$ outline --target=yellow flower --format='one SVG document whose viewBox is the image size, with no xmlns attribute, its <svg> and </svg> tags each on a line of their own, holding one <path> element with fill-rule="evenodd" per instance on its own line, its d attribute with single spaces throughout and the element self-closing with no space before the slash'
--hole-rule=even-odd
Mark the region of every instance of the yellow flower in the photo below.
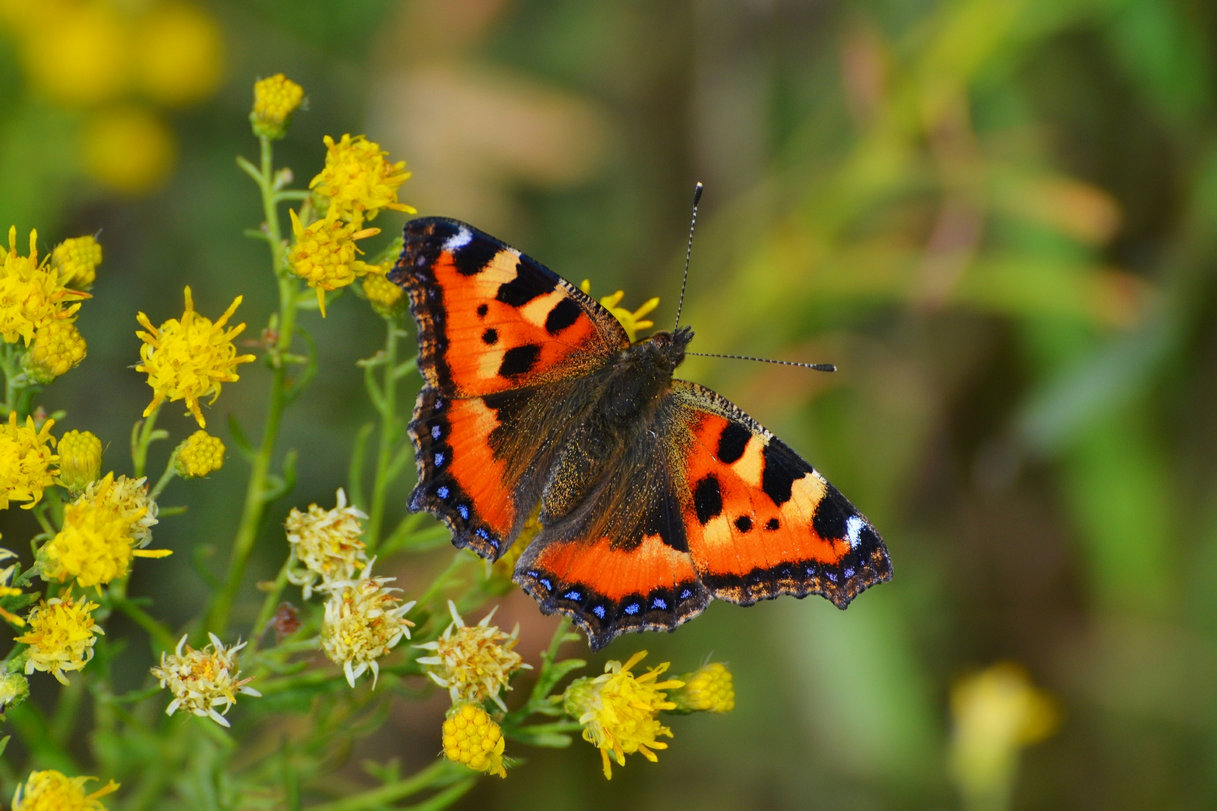
<svg viewBox="0 0 1217 811">
<path fill-rule="evenodd" d="M 101 440 L 89 431 L 72 430 L 65 433 L 58 442 L 59 466 L 58 481 L 74 493 L 78 493 L 100 477 L 102 446 Z"/>
<path fill-rule="evenodd" d="M 1058 712 L 1054 702 L 1047 694 L 1032 685 L 1024 669 L 1015 663 L 1003 662 L 960 681 L 952 688 L 951 705 L 954 727 L 950 750 L 951 771 L 967 807 L 1007 807 L 1016 774 L 1019 753 L 1022 748 L 1047 738 L 1057 727 Z"/>
<path fill-rule="evenodd" d="M 181 637 L 173 655 L 162 652 L 161 665 L 151 668 L 151 673 L 160 683 L 161 687 L 168 688 L 175 697 L 166 710 L 166 714 L 172 715 L 180 708 L 200 717 L 207 717 L 224 727 L 231 726 L 224 716 L 236 701 L 237 693 L 260 697 L 260 692 L 248 686 L 253 677 L 240 679 L 237 652 L 247 644 L 239 642 L 231 647 L 225 647 L 216 635 L 209 633 L 210 644 L 200 651 L 186 644 L 186 636 Z"/>
<path fill-rule="evenodd" d="M 53 468 L 59 457 L 53 450 L 57 440 L 49 433 L 55 421 L 49 418 L 37 429 L 33 417 L 28 415 L 24 426 L 17 425 L 17 413 L 10 410 L 8 424 L 0 423 L 0 509 L 7 509 L 11 501 L 25 501 L 24 508 L 30 509 L 40 501 L 45 489 L 53 484 L 57 471 Z"/>
<path fill-rule="evenodd" d="M 505 778 L 506 774 L 503 761 L 505 742 L 498 724 L 480 707 L 474 704 L 467 703 L 453 707 L 442 726 L 443 753 L 449 760 L 466 765 L 472 769 Z"/>
<path fill-rule="evenodd" d="M 621 307 L 620 303 L 624 297 L 624 291 L 620 290 L 599 299 L 599 303 L 614 315 L 626 331 L 630 341 L 636 341 L 638 332 L 653 327 L 655 323 L 643 318 L 652 311 L 659 305 L 659 297 L 654 297 L 648 300 L 635 310 L 631 311 Z M 584 279 L 580 285 L 581 291 L 590 295 L 590 280 Z"/>
<path fill-rule="evenodd" d="M 0 714 L 8 708 L 22 703 L 29 696 L 29 683 L 27 678 L 19 673 L 5 672 L 0 674 Z"/>
<path fill-rule="evenodd" d="M 361 537 L 363 530 L 360 522 L 368 516 L 354 506 L 347 506 L 345 491 L 340 488 L 337 492 L 337 507 L 325 511 L 315 504 L 310 505 L 306 514 L 293 507 L 285 523 L 290 552 L 287 576 L 289 581 L 302 587 L 304 599 L 309 599 L 318 580 L 324 589 L 331 583 L 353 579 L 358 571 L 369 564 Z"/>
<path fill-rule="evenodd" d="M 163 119 L 150 111 L 130 105 L 120 105 L 102 109 L 90 115 L 83 126 L 81 151 L 83 168 L 87 175 L 109 190 L 131 196 L 147 194 L 159 189 L 168 179 L 177 159 L 177 143 L 173 132 Z"/>
<path fill-rule="evenodd" d="M 85 783 L 99 779 L 91 776 L 69 777 L 55 770 L 32 771 L 26 781 L 18 786 L 12 800 L 13 811 L 104 811 L 105 807 L 100 798 L 117 790 L 120 784 L 113 780 L 94 792 L 86 794 Z"/>
<path fill-rule="evenodd" d="M 20 338 L 27 346 L 33 341 L 36 331 L 55 320 L 70 320 L 79 308 L 79 302 L 72 303 L 73 299 L 87 298 L 88 294 L 67 289 L 60 272 L 47 263 L 39 263 L 36 245 L 38 232 L 31 230 L 29 256 L 18 255 L 16 246 L 17 232 L 14 225 L 9 231 L 9 249 L 0 268 L 0 334 L 7 343 L 14 343 Z"/>
<path fill-rule="evenodd" d="M 189 478 L 205 476 L 221 468 L 224 460 L 225 447 L 223 441 L 201 429 L 196 431 L 179 445 L 174 456 L 175 469 L 178 475 Z"/>
<path fill-rule="evenodd" d="M 436 641 L 415 647 L 432 651 L 434 655 L 417 659 L 419 663 L 425 665 L 428 676 L 440 686 L 447 689 L 454 704 L 462 701 L 479 703 L 490 698 L 506 712 L 500 693 L 504 689 L 511 689 L 507 682 L 517 669 L 530 668 L 514 650 L 519 632 L 518 625 L 510 635 L 489 623 L 497 607 L 488 614 L 475 626 L 466 626 L 451 599 L 448 604 L 453 621 Z"/>
<path fill-rule="evenodd" d="M 402 616 L 416 604 L 412 601 L 404 604 L 394 593 L 401 589 L 385 587 L 394 577 L 371 578 L 369 562 L 357 580 L 341 581 L 328 584 L 330 596 L 326 603 L 321 636 L 322 648 L 331 661 L 342 665 L 348 682 L 352 688 L 357 678 L 370 668 L 373 675 L 373 689 L 378 678 L 378 659 L 387 654 L 403 637 L 410 638 L 409 628 L 415 624 Z"/>
<path fill-rule="evenodd" d="M 198 400 L 209 395 L 213 404 L 218 397 L 223 383 L 240 379 L 235 369 L 238 364 L 251 362 L 256 358 L 251 354 L 237 355 L 233 339 L 245 329 L 244 323 L 225 329 L 225 326 L 243 299 L 239 295 L 216 322 L 194 312 L 191 290 L 185 287 L 185 310 L 181 319 L 168 319 L 157 329 L 143 312 L 138 313 L 137 320 L 147 330 L 135 332 L 143 343 L 140 349 L 141 363 L 134 368 L 148 375 L 148 382 L 154 391 L 154 398 L 142 414 L 146 418 L 164 401 L 184 400 L 201 428 L 205 428 L 205 421 Z"/>
<path fill-rule="evenodd" d="M 625 754 L 639 753 L 652 762 L 658 761 L 654 750 L 667 748 L 667 744 L 658 740 L 659 736 L 672 737 L 671 730 L 656 719 L 658 712 L 676 709 L 676 704 L 668 699 L 665 691 L 683 687 L 683 682 L 673 679 L 658 682 L 658 677 L 669 668 L 668 662 L 652 668 L 639 677 L 630 671 L 647 653 L 641 650 L 623 664 L 617 661 L 608 661 L 605 673 L 598 677 L 576 679 L 566 690 L 562 698 L 564 711 L 583 726 L 582 738 L 600 748 L 605 778 L 611 780 L 611 760 L 615 760 L 619 766 L 625 766 Z"/>
<path fill-rule="evenodd" d="M 102 260 L 102 247 L 92 235 L 66 239 L 54 248 L 51 255 L 51 266 L 59 271 L 62 283 L 83 290 L 91 288 L 96 278 L 96 269 Z"/>
<path fill-rule="evenodd" d="M 23 367 L 32 380 L 41 383 L 48 383 L 78 365 L 85 356 L 87 348 L 84 340 L 73 321 L 62 319 L 54 319 L 36 329 L 31 347 L 23 360 Z"/>
<path fill-rule="evenodd" d="M 290 214 L 296 244 L 289 256 L 291 270 L 316 290 L 321 314 L 325 316 L 325 292 L 349 285 L 358 277 L 381 271 L 379 266 L 368 264 L 356 258 L 356 254 L 362 254 L 355 242 L 379 233 L 379 228 L 359 228 L 358 224 L 325 219 L 303 226 L 295 211 L 291 209 Z"/>
<path fill-rule="evenodd" d="M 416 209 L 397 201 L 397 189 L 412 173 L 405 171 L 405 161 L 390 163 L 385 159 L 388 153 L 361 135 L 354 138 L 345 133 L 337 143 L 328 135 L 323 138 L 327 151 L 325 168 L 310 181 L 310 190 L 327 201 L 326 220 L 338 219 L 358 225 L 375 218 L 382 208 L 416 214 Z"/>
<path fill-rule="evenodd" d="M 23 594 L 22 590 L 11 585 L 19 562 L 14 562 L 0 569 L 0 598 L 18 596 Z M 25 625 L 25 620 L 0 606 L 0 616 L 10 623 L 20 627 Z M 17 555 L 7 548 L 0 548 L 0 562 L 11 560 L 17 561 Z M 0 711 L 5 702 L 0 701 Z"/>
<path fill-rule="evenodd" d="M 171 554 L 171 550 L 148 550 L 141 548 L 151 541 L 150 527 L 157 522 L 155 502 L 148 498 L 144 479 L 133 480 L 121 475 L 116 479 L 112 473 L 89 485 L 83 494 L 65 508 L 63 529 L 38 552 L 44 579 L 63 582 L 72 577 L 81 588 L 107 584 L 128 574 L 134 557 L 160 558 Z"/>
<path fill-rule="evenodd" d="M 154 4 L 134 22 L 131 33 L 135 77 L 142 90 L 155 101 L 172 106 L 179 106 L 203 100 L 213 95 L 221 82 L 224 66 L 224 46 L 222 34 L 215 20 L 199 7 L 180 2 Z"/>
<path fill-rule="evenodd" d="M 62 684 L 68 684 L 65 672 L 81 670 L 92 658 L 97 635 L 105 633 L 95 622 L 91 613 L 99 605 L 86 600 L 78 601 L 68 595 L 41 601 L 31 610 L 27 618 L 28 631 L 14 641 L 27 645 L 25 671 L 27 675 L 37 670 L 51 673 Z"/>
<path fill-rule="evenodd" d="M 679 677 L 685 686 L 674 691 L 671 696 L 678 711 L 703 711 L 715 713 L 723 713 L 731 711 L 735 704 L 732 674 L 723 663 L 710 663 L 691 673 Z"/>
<path fill-rule="evenodd" d="M 254 106 L 249 116 L 255 136 L 279 139 L 285 135 L 293 114 L 301 105 L 304 99 L 304 92 L 302 87 L 280 73 L 258 81 L 254 84 Z"/>
<path fill-rule="evenodd" d="M 405 307 L 404 289 L 389 281 L 383 273 L 388 269 L 381 265 L 376 273 L 370 273 L 364 276 L 361 283 L 364 294 L 375 311 L 383 317 L 391 317 L 403 311 Z"/>
</svg>

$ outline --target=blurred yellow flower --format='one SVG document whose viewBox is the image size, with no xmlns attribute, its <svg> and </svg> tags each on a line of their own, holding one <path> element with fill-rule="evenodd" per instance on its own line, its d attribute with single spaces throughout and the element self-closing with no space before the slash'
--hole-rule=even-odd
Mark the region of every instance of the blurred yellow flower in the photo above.
<svg viewBox="0 0 1217 811">
<path fill-rule="evenodd" d="M 92 287 L 96 277 L 96 267 L 102 262 L 102 247 L 92 235 L 66 239 L 54 248 L 51 255 L 51 265 L 59 271 L 62 284 L 82 290 L 87 290 Z"/>
<path fill-rule="evenodd" d="M 316 290 L 321 314 L 325 316 L 325 293 L 351 284 L 358 277 L 381 271 L 379 266 L 367 264 L 355 257 L 361 253 L 355 242 L 379 233 L 379 228 L 359 228 L 357 224 L 333 220 L 318 220 L 304 227 L 295 211 L 291 209 L 290 216 L 296 243 L 289 256 L 291 270 Z"/>
<path fill-rule="evenodd" d="M 442 738 L 445 757 L 454 762 L 463 764 L 472 769 L 505 778 L 506 774 L 503 762 L 505 743 L 500 726 L 480 707 L 470 702 L 453 706 L 442 726 Z"/>
<path fill-rule="evenodd" d="M 54 102 L 71 107 L 89 107 L 117 99 L 127 90 L 130 74 L 131 40 L 124 20 L 115 2 L 92 2 L 88 3 L 49 3 L 43 9 L 26 12 L 38 15 L 37 29 L 25 37 L 20 45 L 21 64 L 33 87 Z M 23 3 L 28 7 L 38 7 L 42 3 Z"/>
<path fill-rule="evenodd" d="M 49 432 L 55 421 L 48 418 L 40 427 L 36 427 L 33 417 L 28 415 L 24 425 L 18 425 L 16 411 L 10 411 L 7 423 L 0 423 L 0 509 L 7 509 L 13 500 L 28 502 L 22 507 L 29 510 L 40 501 L 45 489 L 53 484 L 57 471 L 52 467 L 58 462 L 58 455 L 53 451 L 57 440 Z"/>
<path fill-rule="evenodd" d="M 196 431 L 180 444 L 174 456 L 175 469 L 178 475 L 188 478 L 202 477 L 220 469 L 223 464 L 225 449 L 223 441 L 201 429 Z"/>
<path fill-rule="evenodd" d="M 412 213 L 417 213 L 413 207 L 397 202 L 397 189 L 412 174 L 405 170 L 405 161 L 390 163 L 385 159 L 388 153 L 361 135 L 354 138 L 345 133 L 337 143 L 327 134 L 323 139 L 327 149 L 325 168 L 310 181 L 309 188 L 326 201 L 324 209 L 327 220 L 338 219 L 359 225 L 376 217 L 382 208 Z"/>
<path fill-rule="evenodd" d="M 74 493 L 79 493 L 100 476 L 102 447 L 101 439 L 89 431 L 72 430 L 65 433 L 58 442 L 59 464 L 59 482 Z"/>
<path fill-rule="evenodd" d="M 113 780 L 94 792 L 86 794 L 85 783 L 99 779 L 91 776 L 69 777 L 55 770 L 32 771 L 26 781 L 18 786 L 12 800 L 12 811 L 104 811 L 105 807 L 100 798 L 117 790 L 120 784 Z"/>
<path fill-rule="evenodd" d="M 161 187 L 168 178 L 176 160 L 177 146 L 174 134 L 159 116 L 142 108 L 125 105 L 105 108 L 91 115 L 85 124 L 81 135 L 83 168 L 86 174 L 101 185 L 113 191 L 130 195 L 146 194 Z"/>
<path fill-rule="evenodd" d="M 531 669 L 514 649 L 518 640 L 518 625 L 510 635 L 489 623 L 497 607 L 490 611 L 476 626 L 466 626 L 455 605 L 450 599 L 448 605 L 452 621 L 437 640 L 415 647 L 432 651 L 434 655 L 418 658 L 418 663 L 424 665 L 428 676 L 440 686 L 447 689 L 454 704 L 462 701 L 478 703 L 490 698 L 506 712 L 506 707 L 502 700 L 501 690 L 511 690 L 508 682 L 517 669 Z"/>
<path fill-rule="evenodd" d="M 88 485 L 84 493 L 65 508 L 63 529 L 38 551 L 44 579 L 63 582 L 71 578 L 82 588 L 107 584 L 128 574 L 134 557 L 160 558 L 171 554 L 171 550 L 148 550 L 141 548 L 151 541 L 150 527 L 156 523 L 156 505 L 146 494 L 145 479 L 134 480 L 109 473 L 101 480 Z"/>
<path fill-rule="evenodd" d="M 255 82 L 254 88 L 254 105 L 249 117 L 256 136 L 280 139 L 285 135 L 293 114 L 303 104 L 304 92 L 302 87 L 280 73 Z"/>
<path fill-rule="evenodd" d="M 92 613 L 99 605 L 87 600 L 78 601 L 69 596 L 40 601 L 27 616 L 27 631 L 14 641 L 27 645 L 25 671 L 28 676 L 36 670 L 50 673 L 62 684 L 68 684 L 65 672 L 81 670 L 93 657 L 96 636 L 105 632 L 95 624 Z"/>
<path fill-rule="evenodd" d="M 142 414 L 146 418 L 164 401 L 183 400 L 201 428 L 207 427 L 198 402 L 210 394 L 212 404 L 219 397 L 222 383 L 238 381 L 239 377 L 235 370 L 237 365 L 255 360 L 253 354 L 237 355 L 233 339 L 246 328 L 244 323 L 224 328 L 243 299 L 239 295 L 215 323 L 194 311 L 191 290 L 185 287 L 185 309 L 181 319 L 169 319 L 156 328 L 142 311 L 137 314 L 137 320 L 145 329 L 136 333 L 143 343 L 140 348 L 141 363 L 134 368 L 148 375 L 148 384 L 153 388 L 154 397 Z"/>
<path fill-rule="evenodd" d="M 611 312 L 623 326 L 631 342 L 637 340 L 639 331 L 653 327 L 655 322 L 643 318 L 657 308 L 660 300 L 657 296 L 649 299 L 636 309 L 632 311 L 621 307 L 620 303 L 624 298 L 624 291 L 618 290 L 611 294 L 600 298 L 599 303 Z M 580 285 L 581 291 L 590 295 L 590 280 L 584 279 Z"/>
<path fill-rule="evenodd" d="M 358 579 L 327 584 L 330 596 L 326 603 L 321 635 L 322 649 L 333 662 L 342 665 L 349 685 L 354 688 L 356 678 L 371 669 L 375 689 L 379 671 L 378 660 L 392 650 L 403 637 L 408 639 L 413 622 L 403 616 L 416 604 L 412 601 L 404 604 L 395 593 L 402 590 L 385 586 L 393 577 L 370 577 L 370 562 Z"/>
<path fill-rule="evenodd" d="M 952 689 L 951 705 L 954 727 L 950 751 L 951 772 L 968 808 L 1007 808 L 1017 770 L 1018 756 L 1022 748 L 1047 738 L 1055 729 L 1059 720 L 1056 705 L 1048 695 L 1032 685 L 1026 671 L 1016 663 L 1002 662 L 958 682 Z"/>
<path fill-rule="evenodd" d="M 133 21 L 132 31 L 134 78 L 140 89 L 155 101 L 168 106 L 181 106 L 209 98 L 219 86 L 223 75 L 225 59 L 223 37 L 215 19 L 199 7 L 182 2 L 156 3 Z"/>
<path fill-rule="evenodd" d="M 180 639 L 173 655 L 162 652 L 161 663 L 151 669 L 151 674 L 175 696 L 165 713 L 172 716 L 178 709 L 184 709 L 199 717 L 206 717 L 225 727 L 231 726 L 224 716 L 236 701 L 237 693 L 260 697 L 260 692 L 248 686 L 253 677 L 240 679 L 237 654 L 246 643 L 239 642 L 229 647 L 224 646 L 215 634 L 209 633 L 210 644 L 201 650 L 196 650 L 187 644 L 185 635 Z"/>
<path fill-rule="evenodd" d="M 576 679 L 567 688 L 562 696 L 563 710 L 583 726 L 582 738 L 600 748 L 605 778 L 611 780 L 611 760 L 624 767 L 626 754 L 639 753 L 652 762 L 658 761 L 654 750 L 667 748 L 667 743 L 657 740 L 661 736 L 672 737 L 672 731 L 657 720 L 658 712 L 676 709 L 677 704 L 668 699 L 666 691 L 682 687 L 684 683 L 675 679 L 658 682 L 658 677 L 669 668 L 669 663 L 663 663 L 636 677 L 631 671 L 647 654 L 641 650 L 624 663 L 613 661 L 607 663 L 605 673 L 597 677 Z"/>
</svg>

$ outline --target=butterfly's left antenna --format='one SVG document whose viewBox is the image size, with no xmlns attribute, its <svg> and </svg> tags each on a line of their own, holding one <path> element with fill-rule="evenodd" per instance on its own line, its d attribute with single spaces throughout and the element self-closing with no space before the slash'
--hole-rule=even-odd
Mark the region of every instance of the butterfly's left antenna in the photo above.
<svg viewBox="0 0 1217 811">
<path fill-rule="evenodd" d="M 684 271 L 673 333 L 678 326 L 683 304 L 689 271 L 694 232 L 696 224 L 698 208 L 703 191 L 703 185 L 699 180 L 695 186 L 692 205 L 692 210 Z"/>
</svg>

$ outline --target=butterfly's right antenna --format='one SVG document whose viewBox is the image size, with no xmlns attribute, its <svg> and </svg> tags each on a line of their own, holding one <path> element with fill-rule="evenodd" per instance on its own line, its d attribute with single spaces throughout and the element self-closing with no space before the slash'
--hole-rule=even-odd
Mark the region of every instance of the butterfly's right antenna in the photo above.
<svg viewBox="0 0 1217 811">
<path fill-rule="evenodd" d="M 699 180 L 695 187 L 693 198 L 691 218 L 684 271 L 673 333 L 678 326 L 683 304 L 689 271 L 693 238 L 697 217 L 698 208 L 704 186 Z"/>
</svg>

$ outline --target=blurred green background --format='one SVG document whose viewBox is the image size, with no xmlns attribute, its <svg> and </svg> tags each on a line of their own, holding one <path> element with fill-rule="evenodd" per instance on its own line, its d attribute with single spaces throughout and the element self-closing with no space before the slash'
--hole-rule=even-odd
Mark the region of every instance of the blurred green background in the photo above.
<svg viewBox="0 0 1217 811">
<path fill-rule="evenodd" d="M 44 393 L 46 408 L 68 410 L 58 429 L 89 428 L 107 442 L 106 465 L 128 471 L 127 434 L 151 393 L 137 373 L 136 310 L 158 322 L 181 313 L 183 285 L 212 318 L 238 293 L 254 338 L 275 302 L 263 246 L 240 235 L 261 221 L 256 193 L 233 159 L 257 154 L 246 120 L 254 78 L 284 71 L 311 99 L 276 154 L 304 182 L 321 167 L 323 134 L 365 133 L 415 172 L 400 194 L 423 213 L 461 217 L 519 247 L 599 295 L 624 287 L 628 305 L 657 294 L 661 329 L 674 317 L 693 182 L 706 183 L 683 321 L 697 329 L 696 350 L 837 363 L 835 376 L 730 360 L 691 358 L 680 372 L 735 400 L 809 459 L 866 512 L 887 540 L 897 574 L 842 614 L 821 600 L 781 600 L 747 609 L 718 604 L 676 634 L 622 638 L 595 662 L 642 648 L 689 671 L 711 653 L 736 673 L 737 709 L 726 717 L 680 717 L 657 765 L 634 759 L 605 785 L 596 752 L 580 742 L 564 753 L 507 748 L 529 763 L 477 788 L 464 806 L 672 808 L 804 807 L 907 808 L 1001 805 L 1001 791 L 968 795 L 961 786 L 995 780 L 959 756 L 961 745 L 1020 748 L 1000 730 L 1005 704 L 966 708 L 968 675 L 1011 661 L 1056 709 L 1012 774 L 1014 807 L 1201 808 L 1217 798 L 1217 283 L 1217 5 L 1179 0 L 960 0 L 937 2 L 506 2 L 47 2 L 0 2 L 0 225 L 38 229 L 43 251 L 67 236 L 99 232 L 106 258 L 79 320 L 90 357 Z M 356 361 L 377 349 L 381 323 L 350 295 L 304 325 L 322 346 L 322 374 L 289 415 L 283 447 L 300 448 L 300 484 L 271 522 L 293 505 L 331 504 L 354 431 L 371 413 L 350 406 Z M 158 525 L 155 546 L 175 549 L 173 576 L 134 580 L 163 614 L 185 622 L 206 586 L 190 560 L 219 569 L 246 470 L 236 454 L 204 487 L 174 485 L 165 500 L 190 503 L 190 514 Z M 358 762 L 398 757 L 409 771 L 437 757 L 444 701 L 401 702 L 376 738 L 331 784 L 366 784 Z M 227 414 L 257 427 L 269 374 L 250 365 L 208 416 L 221 435 Z M 522 652 L 533 661 L 554 625 L 517 593 L 497 617 L 521 624 Z M 440 558 L 401 565 L 408 593 L 423 587 Z M 17 548 L 35 530 L 10 509 L 3 542 Z M 287 548 L 271 529 L 258 576 L 275 571 Z M 161 422 L 184 436 L 189 423 L 170 408 Z M 401 221 L 381 215 L 385 242 Z"/>
</svg>

